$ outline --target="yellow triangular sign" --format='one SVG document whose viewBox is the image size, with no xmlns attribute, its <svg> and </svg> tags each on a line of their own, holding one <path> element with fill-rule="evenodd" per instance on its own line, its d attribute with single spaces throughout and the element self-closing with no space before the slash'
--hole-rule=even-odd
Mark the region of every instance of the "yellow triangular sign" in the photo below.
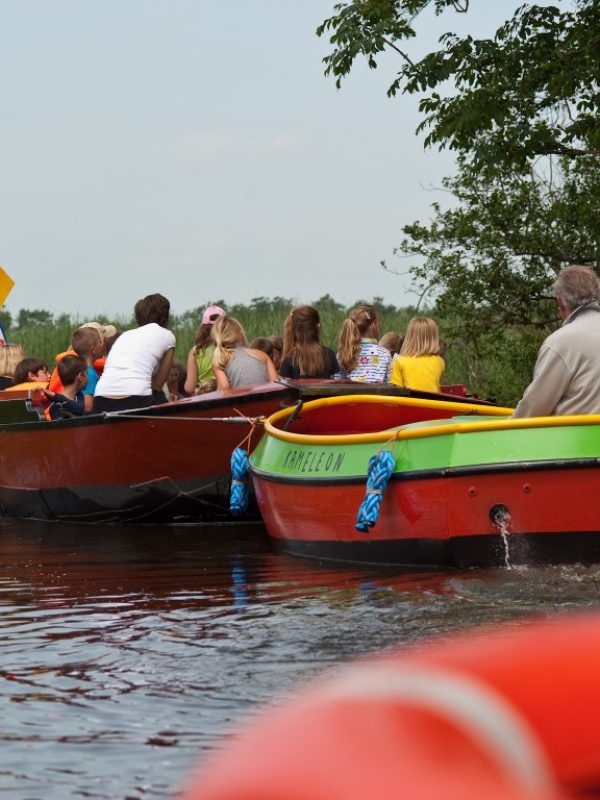
<svg viewBox="0 0 600 800">
<path fill-rule="evenodd" d="M 0 268 L 0 306 L 3 305 L 5 301 L 13 287 L 15 282 L 7 273 L 1 266 Z"/>
</svg>

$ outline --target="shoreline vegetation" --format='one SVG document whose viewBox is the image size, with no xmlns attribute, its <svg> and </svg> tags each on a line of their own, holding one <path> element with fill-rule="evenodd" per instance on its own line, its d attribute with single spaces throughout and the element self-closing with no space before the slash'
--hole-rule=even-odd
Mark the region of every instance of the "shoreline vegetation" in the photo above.
<svg viewBox="0 0 600 800">
<path fill-rule="evenodd" d="M 381 332 L 394 331 L 404 335 L 409 321 L 413 316 L 432 316 L 438 322 L 442 339 L 446 347 L 445 356 L 446 366 L 443 382 L 447 384 L 466 384 L 469 390 L 481 397 L 492 397 L 504 404 L 515 404 L 530 378 L 538 342 L 533 342 L 529 356 L 519 348 L 521 369 L 516 371 L 509 361 L 507 366 L 505 348 L 490 357 L 488 348 L 484 353 L 478 353 L 478 348 L 453 334 L 453 325 L 436 314 L 435 310 L 409 306 L 402 308 L 385 303 L 380 296 L 368 301 L 361 299 L 347 307 L 326 295 L 308 304 L 317 308 L 321 317 L 323 340 L 326 345 L 336 350 L 340 329 L 349 309 L 363 302 L 371 302 L 378 310 L 382 319 Z M 68 348 L 72 332 L 82 323 L 94 319 L 104 324 L 112 323 L 120 332 L 136 326 L 133 316 L 108 316 L 102 313 L 88 319 L 66 313 L 56 314 L 40 309 L 21 309 L 15 317 L 3 309 L 0 315 L 8 341 L 22 346 L 28 356 L 42 358 L 52 370 L 55 364 L 55 356 Z M 282 336 L 284 321 L 291 308 L 299 303 L 294 299 L 278 297 L 270 298 L 258 297 L 245 304 L 228 304 L 222 299 L 208 301 L 181 314 L 172 313 L 170 327 L 177 339 L 176 360 L 185 364 L 189 350 L 193 345 L 204 308 L 213 303 L 220 305 L 242 323 L 249 341 L 256 336 Z"/>
</svg>

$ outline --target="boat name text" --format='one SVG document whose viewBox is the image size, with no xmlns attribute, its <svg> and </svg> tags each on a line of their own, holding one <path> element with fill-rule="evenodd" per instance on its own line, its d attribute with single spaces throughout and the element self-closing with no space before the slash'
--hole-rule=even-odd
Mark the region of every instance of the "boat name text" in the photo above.
<svg viewBox="0 0 600 800">
<path fill-rule="evenodd" d="M 283 462 L 282 467 L 296 472 L 309 473 L 328 473 L 339 472 L 343 462 L 345 454 L 341 453 L 336 454 L 330 451 L 322 450 L 289 450 L 286 454 Z"/>
</svg>

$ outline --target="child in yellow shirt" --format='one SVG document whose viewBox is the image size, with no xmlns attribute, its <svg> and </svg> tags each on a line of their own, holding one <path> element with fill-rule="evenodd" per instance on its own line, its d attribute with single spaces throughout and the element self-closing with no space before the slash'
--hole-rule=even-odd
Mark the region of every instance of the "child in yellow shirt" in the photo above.
<svg viewBox="0 0 600 800">
<path fill-rule="evenodd" d="M 445 366 L 444 360 L 440 355 L 440 343 L 438 326 L 433 319 L 424 317 L 415 317 L 409 323 L 403 343 L 399 353 L 393 358 L 390 383 L 399 386 L 415 390 L 437 393 L 441 392 L 441 380 Z"/>
</svg>

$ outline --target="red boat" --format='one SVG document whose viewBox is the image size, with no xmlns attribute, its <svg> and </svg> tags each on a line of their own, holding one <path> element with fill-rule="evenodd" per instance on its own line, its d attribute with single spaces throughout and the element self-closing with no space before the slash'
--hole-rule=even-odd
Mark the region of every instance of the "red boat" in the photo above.
<svg viewBox="0 0 600 800">
<path fill-rule="evenodd" d="M 221 391 L 148 408 L 48 422 L 41 418 L 32 400 L 7 399 L 0 402 L 0 515 L 17 518 L 87 522 L 157 522 L 221 520 L 229 518 L 230 458 L 233 450 L 244 441 L 252 448 L 258 439 L 252 420 L 269 415 L 298 398 L 297 390 L 277 382 L 244 389 Z"/>
<path fill-rule="evenodd" d="M 600 486 L 600 415 L 512 418 L 510 408 L 401 397 L 356 395 L 351 397 L 324 398 L 278 412 L 264 423 L 265 434 L 250 457 L 250 470 L 258 503 L 269 534 L 281 549 L 296 555 L 358 563 L 434 568 L 543 563 L 597 562 L 600 555 L 600 519 L 595 502 Z"/>
</svg>

